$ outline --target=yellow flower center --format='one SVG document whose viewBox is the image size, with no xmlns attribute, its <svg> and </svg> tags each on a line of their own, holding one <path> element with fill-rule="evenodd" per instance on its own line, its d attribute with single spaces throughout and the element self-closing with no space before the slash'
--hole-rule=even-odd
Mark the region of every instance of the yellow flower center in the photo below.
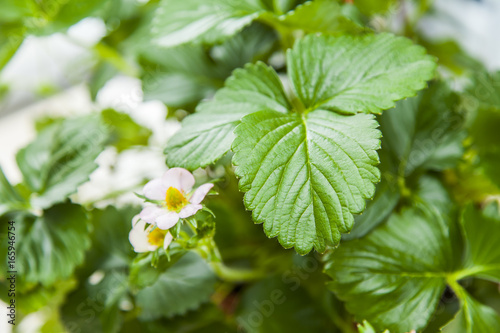
<svg viewBox="0 0 500 333">
<path fill-rule="evenodd" d="M 174 211 L 180 211 L 183 207 L 189 203 L 181 191 L 173 187 L 169 187 L 166 193 L 166 205 L 169 210 Z"/>
<path fill-rule="evenodd" d="M 148 233 L 148 241 L 151 245 L 160 246 L 163 244 L 163 241 L 167 232 L 165 229 L 165 231 L 158 228 L 155 228 L 155 229 Z"/>
</svg>

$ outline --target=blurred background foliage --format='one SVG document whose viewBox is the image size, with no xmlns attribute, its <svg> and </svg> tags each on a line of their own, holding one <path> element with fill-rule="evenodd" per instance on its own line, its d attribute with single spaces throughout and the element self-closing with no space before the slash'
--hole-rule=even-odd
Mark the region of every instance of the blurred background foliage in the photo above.
<svg viewBox="0 0 500 333">
<path fill-rule="evenodd" d="M 2 328 L 25 332 L 358 332 L 355 323 L 367 318 L 354 317 L 350 311 L 370 307 L 370 297 L 362 294 L 347 307 L 340 297 L 326 289 L 327 275 L 340 278 L 332 263 L 315 252 L 302 257 L 265 237 L 261 226 L 254 224 L 245 208 L 228 157 L 195 174 L 199 183 L 218 178 L 217 193 L 206 202 L 217 218 L 198 216 L 205 227 L 192 244 L 173 249 L 171 261 L 161 258 L 158 268 L 151 267 L 151 254 L 135 254 L 128 240 L 131 218 L 140 211 L 139 200 L 131 193 L 165 170 L 163 150 L 165 143 L 201 100 L 212 97 L 236 68 L 260 60 L 270 64 L 281 74 L 286 73 L 284 51 L 306 33 L 353 34 L 388 31 L 408 37 L 436 57 L 439 65 L 437 79 L 416 97 L 398 102 L 395 108 L 378 117 L 383 135 L 381 157 L 382 180 L 377 186 L 376 196 L 357 219 L 353 231 L 344 237 L 339 251 L 360 250 L 359 237 L 392 239 L 390 226 L 409 216 L 418 203 L 431 204 L 444 216 L 456 222 L 463 207 L 489 212 L 492 221 L 500 217 L 497 205 L 500 198 L 500 56 L 500 6 L 493 1 L 368 0 L 338 1 L 261 0 L 264 15 L 223 40 L 204 40 L 172 47 L 161 46 L 153 41 L 169 27 L 153 26 L 158 8 L 168 13 L 167 1 L 127 0 L 0 0 L 0 129 L 5 129 L 1 145 L 15 148 L 2 150 L 0 175 L 1 255 L 6 257 L 7 221 L 15 221 L 17 240 L 17 326 Z M 460 282 L 463 288 L 475 300 L 500 312 L 499 280 L 470 277 Z M 456 294 L 445 288 L 424 332 L 436 332 L 455 316 L 460 306 Z M 5 260 L 0 263 L 0 298 L 8 303 Z M 224 265 L 213 263 L 213 236 Z M 380 243 L 376 253 L 391 255 L 391 250 Z M 32 127 L 14 127 L 26 116 Z M 457 232 L 450 241 L 460 243 L 465 236 Z M 497 224 L 490 232 L 497 240 L 500 232 Z M 443 266 L 461 258 L 448 257 Z M 332 259 L 339 267 L 345 264 L 341 259 Z"/>
</svg>

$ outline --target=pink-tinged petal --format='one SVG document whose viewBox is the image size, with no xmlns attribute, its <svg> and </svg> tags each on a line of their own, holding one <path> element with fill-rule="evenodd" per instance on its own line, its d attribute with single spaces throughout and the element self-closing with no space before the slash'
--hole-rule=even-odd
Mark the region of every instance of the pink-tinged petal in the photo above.
<svg viewBox="0 0 500 333">
<path fill-rule="evenodd" d="M 156 218 L 156 224 L 160 229 L 165 230 L 169 229 L 175 225 L 179 220 L 179 216 L 180 215 L 175 212 L 168 212 Z"/>
<path fill-rule="evenodd" d="M 140 212 L 139 217 L 144 221 L 150 224 L 155 224 L 156 222 L 156 218 L 162 215 L 163 214 L 165 214 L 166 210 L 158 207 L 156 206 L 147 206 Z"/>
<path fill-rule="evenodd" d="M 185 193 L 190 191 L 194 185 L 195 181 L 194 177 L 188 170 L 181 168 L 172 168 L 165 173 L 162 178 L 163 184 L 166 188 L 173 187 Z"/>
<path fill-rule="evenodd" d="M 132 229 L 129 234 L 129 240 L 133 247 L 135 252 L 138 253 L 147 252 L 157 250 L 158 246 L 150 244 L 148 240 L 148 234 L 149 230 L 144 230 L 146 224 L 143 220 L 139 220 Z"/>
<path fill-rule="evenodd" d="M 166 232 L 168 233 L 165 235 L 164 241 L 163 248 L 166 250 L 170 244 L 172 242 L 173 238 L 172 234 L 170 232 Z"/>
<path fill-rule="evenodd" d="M 195 215 L 201 208 L 202 210 L 202 205 L 198 204 L 190 204 L 186 206 L 185 206 L 178 214 L 180 218 L 186 218 Z"/>
<path fill-rule="evenodd" d="M 210 183 L 208 183 L 202 185 L 196 189 L 189 200 L 192 204 L 200 204 L 211 189 L 213 188 L 214 184 Z"/>
<path fill-rule="evenodd" d="M 144 186 L 143 190 L 144 196 L 145 196 L 149 199 L 154 200 L 165 200 L 166 194 L 168 187 L 165 186 L 162 180 L 162 179 L 157 178 L 159 179 L 154 179 L 150 181 Z"/>
</svg>

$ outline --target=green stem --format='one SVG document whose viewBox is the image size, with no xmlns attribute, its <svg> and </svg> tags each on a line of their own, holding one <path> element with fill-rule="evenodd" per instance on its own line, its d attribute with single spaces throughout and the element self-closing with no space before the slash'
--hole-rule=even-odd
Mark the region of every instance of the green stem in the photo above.
<svg viewBox="0 0 500 333">
<path fill-rule="evenodd" d="M 248 282 L 257 280 L 261 279 L 267 275 L 263 272 L 254 270 L 233 268 L 229 267 L 225 265 L 221 262 L 211 262 L 210 264 L 217 276 L 223 280 L 229 282 Z"/>
</svg>

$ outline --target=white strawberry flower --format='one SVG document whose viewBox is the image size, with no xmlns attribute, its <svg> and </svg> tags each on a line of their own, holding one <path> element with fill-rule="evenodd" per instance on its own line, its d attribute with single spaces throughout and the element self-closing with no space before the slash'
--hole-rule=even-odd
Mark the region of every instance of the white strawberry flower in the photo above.
<svg viewBox="0 0 500 333">
<path fill-rule="evenodd" d="M 138 214 L 132 220 L 132 229 L 129 234 L 129 240 L 133 247 L 136 253 L 140 253 L 154 251 L 162 245 L 165 251 L 170 244 L 173 238 L 173 237 L 168 231 L 160 230 L 159 228 L 155 228 L 152 224 L 146 227 L 146 222 L 140 219 Z"/>
<path fill-rule="evenodd" d="M 175 225 L 181 218 L 187 218 L 196 214 L 202 207 L 201 202 L 214 185 L 210 183 L 204 184 L 192 191 L 195 181 L 194 177 L 188 170 L 181 168 L 172 168 L 165 173 L 162 178 L 154 179 L 147 183 L 144 187 L 143 192 L 145 197 L 159 203 L 145 207 L 139 215 L 142 220 L 150 224 L 156 225 L 160 229 L 165 230 L 169 229 Z"/>
</svg>

